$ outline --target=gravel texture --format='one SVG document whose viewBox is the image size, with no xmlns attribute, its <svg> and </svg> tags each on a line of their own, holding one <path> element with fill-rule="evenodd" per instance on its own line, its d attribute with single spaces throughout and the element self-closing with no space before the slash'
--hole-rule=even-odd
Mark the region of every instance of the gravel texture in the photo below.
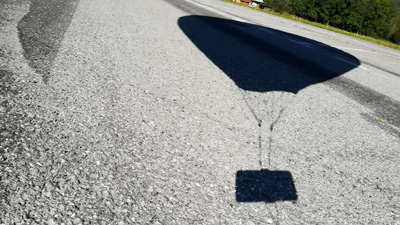
<svg viewBox="0 0 400 225">
<path fill-rule="evenodd" d="M 20 30 L 32 2 L 24 1 L 0 0 L 0 95 L 0 155 L 0 224 L 272 224 L 398 224 L 400 211 L 399 138 L 366 119 L 366 115 L 375 119 L 376 113 L 361 101 L 328 85 L 318 84 L 302 89 L 297 93 L 244 91 L 197 48 L 177 25 L 178 19 L 189 14 L 163 1 L 83 1 L 66 11 L 67 19 L 56 23 L 61 25 L 47 36 L 40 33 L 38 38 L 49 44 L 51 54 L 35 64 L 29 57 Z M 239 171 L 260 171 L 260 169 L 289 172 L 294 182 L 298 200 L 270 202 L 237 202 L 236 177 Z M 260 120 L 266 124 L 275 123 L 273 131 L 262 126 Z M 39 46 L 32 46 L 39 51 L 45 51 Z"/>
</svg>

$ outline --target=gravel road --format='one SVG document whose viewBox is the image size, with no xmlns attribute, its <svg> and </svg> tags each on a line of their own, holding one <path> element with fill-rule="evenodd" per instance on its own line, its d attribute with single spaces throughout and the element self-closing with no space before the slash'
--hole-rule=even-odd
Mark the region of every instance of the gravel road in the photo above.
<svg viewBox="0 0 400 225">
<path fill-rule="evenodd" d="M 333 77 L 320 80 L 307 73 L 318 69 L 299 67 L 301 52 L 291 53 L 287 62 L 283 59 L 282 46 L 270 45 L 275 51 L 259 51 L 247 46 L 242 51 L 234 46 L 249 44 L 230 33 L 222 32 L 195 17 L 200 15 L 214 20 L 216 15 L 232 25 L 231 19 L 186 1 L 126 1 L 122 0 L 70 1 L 52 0 L 46 3 L 35 0 L 0 0 L 0 219 L 0 224 L 284 224 L 400 224 L 400 179 L 399 94 L 400 79 L 394 66 L 387 66 L 389 72 L 369 65 L 379 64 L 371 61 L 367 66 L 361 57 L 325 42 L 331 48 L 356 64 L 344 70 L 336 69 Z M 244 59 L 263 57 L 262 69 L 254 69 L 250 75 L 267 71 L 272 89 L 254 89 L 254 84 L 241 81 L 236 77 L 239 67 L 224 67 L 237 57 Z M 263 18 L 257 12 L 215 1 L 214 10 L 230 9 L 242 18 Z M 212 34 L 217 40 L 231 44 L 235 54 L 228 56 L 229 51 L 214 43 L 214 52 L 195 40 L 208 40 L 205 34 Z M 239 34 L 257 35 L 238 24 Z M 388 81 L 386 88 L 372 78 Z M 291 83 L 273 86 L 277 81 Z M 256 23 L 263 29 L 269 27 Z"/>
</svg>

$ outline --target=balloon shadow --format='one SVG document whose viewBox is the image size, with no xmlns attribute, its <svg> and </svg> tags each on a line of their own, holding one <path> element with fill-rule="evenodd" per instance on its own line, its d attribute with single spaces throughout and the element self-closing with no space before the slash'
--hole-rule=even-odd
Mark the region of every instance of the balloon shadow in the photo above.
<svg viewBox="0 0 400 225">
<path fill-rule="evenodd" d="M 179 27 L 194 44 L 240 88 L 246 91 L 257 92 L 283 91 L 295 94 L 306 87 L 332 79 L 360 66 L 360 61 L 351 55 L 340 50 L 316 41 L 270 28 L 231 20 L 204 16 L 185 16 L 178 20 Z M 259 171 L 238 171 L 236 175 L 236 201 L 241 202 L 263 202 L 270 203 L 278 201 L 296 201 L 298 197 L 292 176 L 289 171 L 279 171 L 261 170 Z"/>
<path fill-rule="evenodd" d="M 341 75 L 355 68 L 360 65 L 360 61 L 353 56 L 340 50 L 316 41 L 270 28 L 231 20 L 204 16 L 185 16 L 178 19 L 178 25 L 186 35 L 205 55 L 229 77 L 235 82 L 238 87 L 244 90 L 257 92 L 280 91 L 295 93 L 308 86 L 318 83 L 323 82 Z"/>
</svg>

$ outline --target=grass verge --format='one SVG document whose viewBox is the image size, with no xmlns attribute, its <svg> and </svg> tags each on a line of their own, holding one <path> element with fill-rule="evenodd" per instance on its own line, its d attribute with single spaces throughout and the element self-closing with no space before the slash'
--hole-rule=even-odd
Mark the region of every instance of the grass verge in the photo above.
<svg viewBox="0 0 400 225">
<path fill-rule="evenodd" d="M 296 21 L 310 25 L 342 34 L 349 36 L 366 41 L 380 45 L 388 47 L 393 49 L 400 50 L 400 45 L 395 44 L 391 42 L 385 40 L 377 39 L 371 37 L 358 34 L 339 29 L 331 26 L 318 23 L 309 21 L 305 19 L 298 17 L 295 16 L 285 12 L 283 13 L 276 12 L 272 10 L 264 10 L 247 6 L 243 4 L 234 2 L 231 0 L 222 0 L 225 2 L 231 3 L 237 5 L 249 8 L 258 11 L 262 12 L 281 17 L 295 21 Z"/>
</svg>

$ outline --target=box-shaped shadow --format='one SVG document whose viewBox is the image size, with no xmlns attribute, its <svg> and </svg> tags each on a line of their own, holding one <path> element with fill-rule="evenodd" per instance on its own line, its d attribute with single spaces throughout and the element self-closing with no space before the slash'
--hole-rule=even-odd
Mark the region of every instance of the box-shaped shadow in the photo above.
<svg viewBox="0 0 400 225">
<path fill-rule="evenodd" d="M 265 202 L 270 203 L 278 201 L 293 201 L 297 200 L 297 196 L 295 187 L 291 173 L 287 171 L 279 171 L 261 170 L 259 171 L 238 171 L 236 175 L 236 200 L 239 202 Z"/>
</svg>

